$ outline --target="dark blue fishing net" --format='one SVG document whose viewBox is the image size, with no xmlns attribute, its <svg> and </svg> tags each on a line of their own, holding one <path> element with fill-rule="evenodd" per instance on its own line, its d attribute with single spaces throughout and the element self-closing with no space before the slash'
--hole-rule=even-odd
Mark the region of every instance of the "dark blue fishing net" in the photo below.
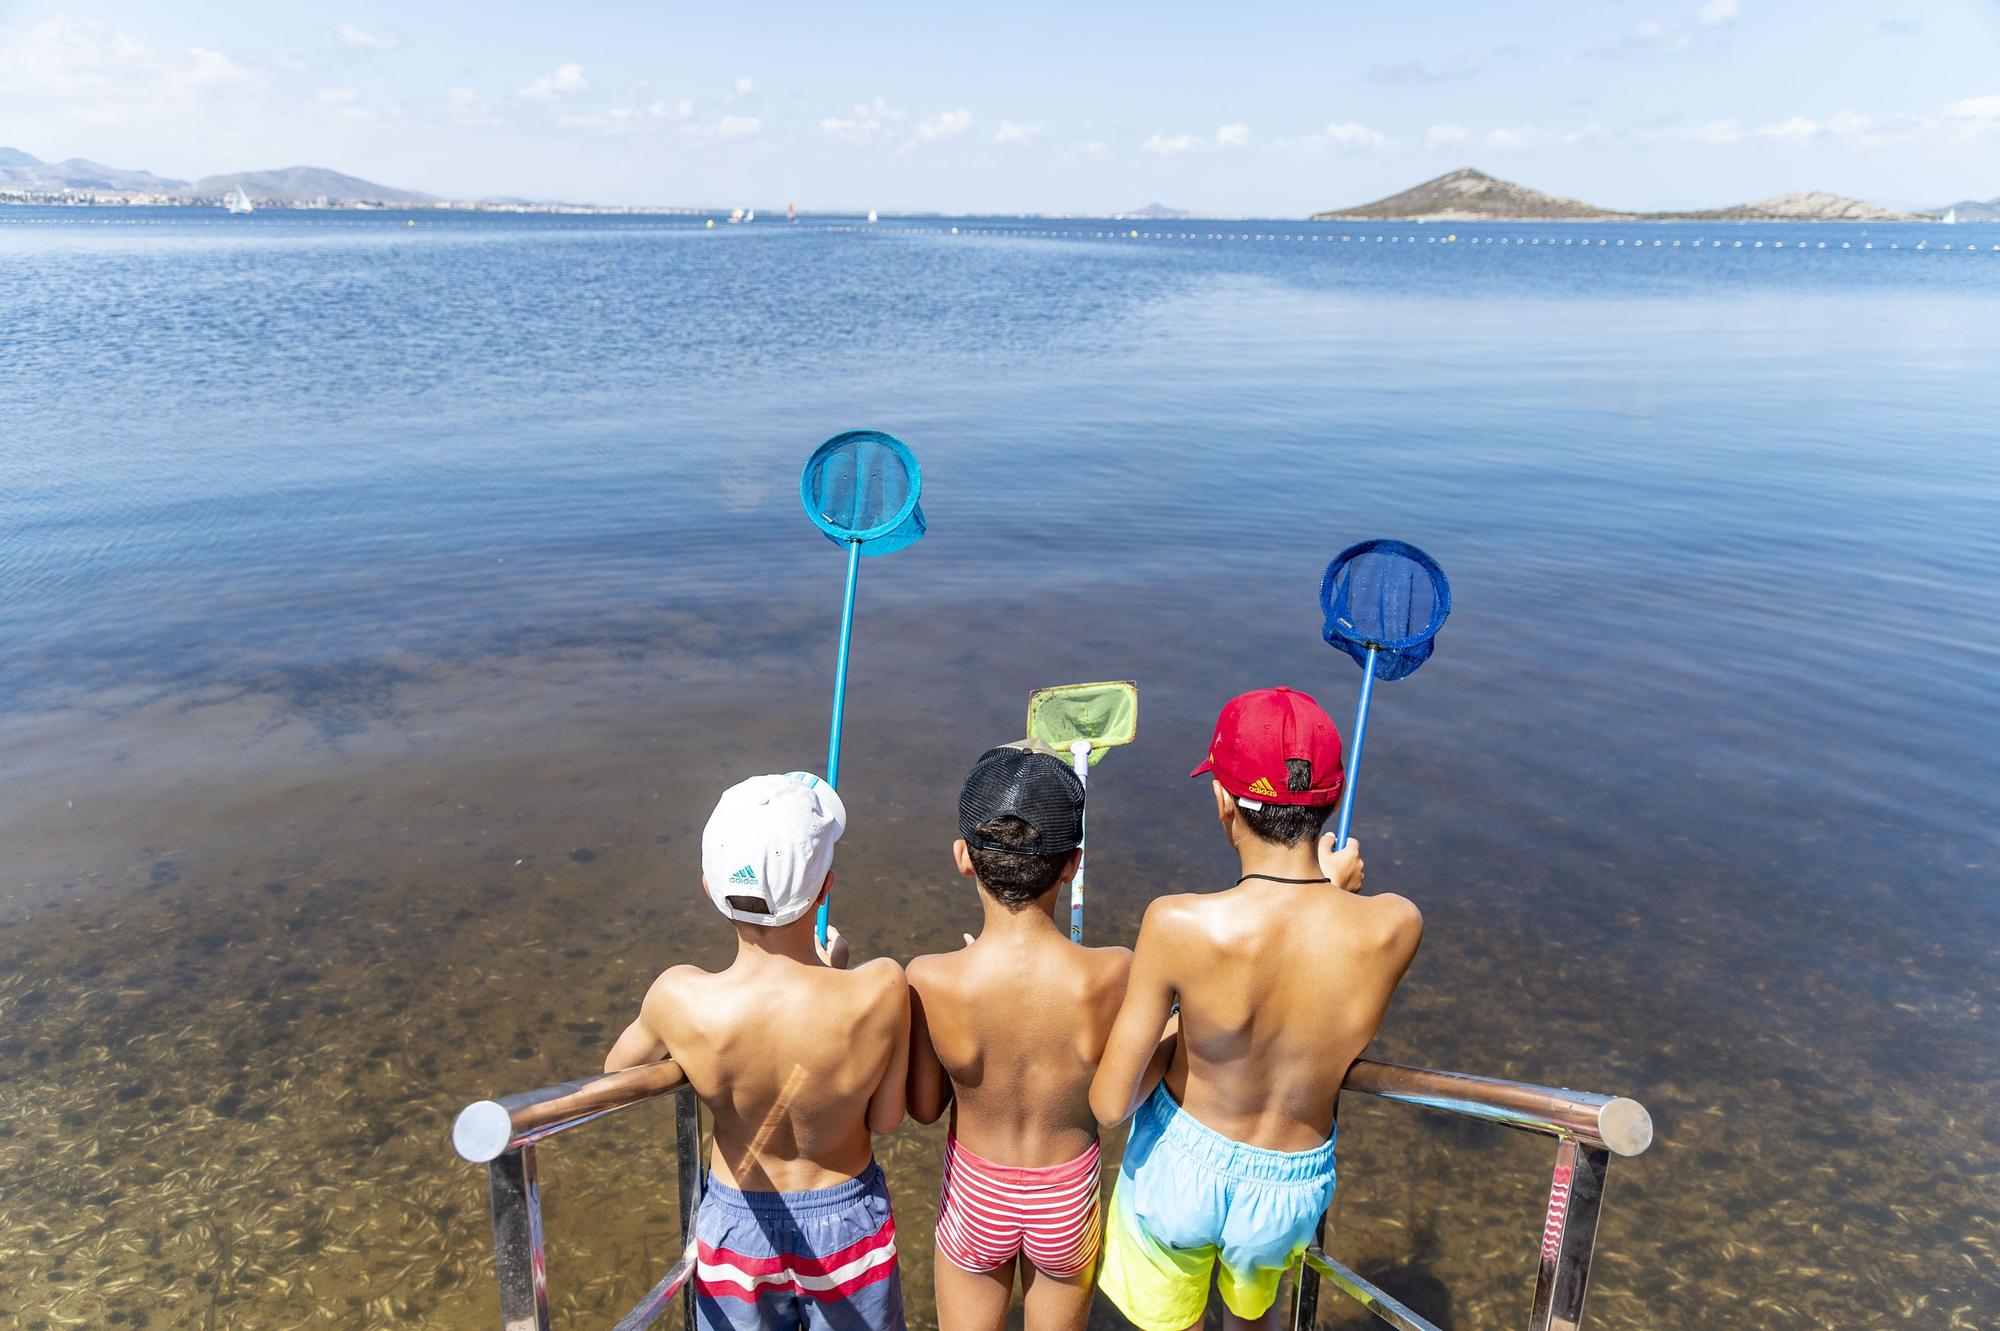
<svg viewBox="0 0 2000 1331">
<path fill-rule="evenodd" d="M 1395 681 L 1413 672 L 1432 654 L 1433 639 L 1451 610 L 1449 585 L 1439 565 L 1420 549 L 1398 540 L 1379 539 L 1361 542 L 1341 552 L 1328 566 L 1321 590 L 1325 641 L 1341 648 L 1366 668 L 1370 648 L 1375 647 L 1374 678 Z"/>
<path fill-rule="evenodd" d="M 918 502 L 921 491 L 921 469 L 909 447 L 895 437 L 879 431 L 859 430 L 838 434 L 814 451 L 801 476 L 801 498 L 808 516 L 835 544 L 859 543 L 863 555 L 880 555 L 904 548 L 922 537 L 927 529 Z"/>
</svg>

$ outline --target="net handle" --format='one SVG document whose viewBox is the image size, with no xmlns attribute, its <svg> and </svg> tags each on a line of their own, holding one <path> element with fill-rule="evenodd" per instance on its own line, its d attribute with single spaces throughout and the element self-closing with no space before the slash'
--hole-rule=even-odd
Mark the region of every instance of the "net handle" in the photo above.
<svg viewBox="0 0 2000 1331">
<path fill-rule="evenodd" d="M 836 669 L 836 677 L 829 732 L 827 768 L 827 784 L 838 792 L 840 747 L 844 717 L 844 704 L 861 542 L 850 541 Z M 827 944 L 830 915 L 830 891 L 821 900 L 816 914 L 815 934 L 819 947 L 824 949 Z"/>
<path fill-rule="evenodd" d="M 1087 807 L 1079 814 L 1079 834 L 1078 865 L 1071 883 L 1071 911 L 1070 930 L 1073 943 L 1081 944 L 1083 940 L 1083 919 L 1085 884 L 1085 867 L 1087 832 Z M 1091 742 L 1087 739 L 1076 739 L 1069 746 L 1073 771 L 1081 784 L 1087 788 Z"/>
<path fill-rule="evenodd" d="M 1345 775 L 1344 786 L 1339 812 L 1335 852 L 1342 851 L 1347 843 L 1355 791 L 1357 785 L 1374 680 L 1374 667 L 1378 648 L 1370 644 L 1364 669 L 1364 681 L 1360 692 L 1350 758 Z"/>
</svg>

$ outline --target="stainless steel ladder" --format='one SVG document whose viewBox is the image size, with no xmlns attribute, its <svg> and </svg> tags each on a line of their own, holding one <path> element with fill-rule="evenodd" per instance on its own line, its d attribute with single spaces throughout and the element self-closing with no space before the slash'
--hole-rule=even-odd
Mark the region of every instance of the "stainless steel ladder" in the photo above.
<svg viewBox="0 0 2000 1331">
<path fill-rule="evenodd" d="M 672 1267 L 616 1325 L 615 1331 L 640 1331 L 662 1315 L 678 1295 L 683 1301 L 684 1325 L 692 1327 L 693 1217 L 705 1181 L 698 1107 L 681 1069 L 669 1061 L 473 1103 L 460 1112 L 452 1132 L 460 1156 L 488 1168 L 502 1331 L 549 1331 L 550 1315 L 536 1160 L 538 1143 L 609 1113 L 671 1095 L 675 1101 L 679 1204 L 684 1249 Z M 1529 1331 L 1573 1331 L 1580 1327 L 1609 1159 L 1642 1154 L 1652 1142 L 1652 1119 L 1635 1100 L 1360 1059 L 1350 1070 L 1342 1090 L 1513 1127 L 1557 1139 L 1556 1159 L 1539 1244 L 1539 1266 Z M 1291 1331 L 1307 1331 L 1314 1323 L 1322 1278 L 1401 1331 L 1438 1331 L 1422 1316 L 1325 1252 L 1322 1240 L 1307 1252 L 1293 1289 Z"/>
</svg>

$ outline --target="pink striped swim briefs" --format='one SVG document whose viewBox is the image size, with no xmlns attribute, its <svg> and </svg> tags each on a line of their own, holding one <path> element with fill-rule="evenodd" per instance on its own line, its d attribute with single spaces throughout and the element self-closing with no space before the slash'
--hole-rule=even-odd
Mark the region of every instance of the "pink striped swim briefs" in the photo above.
<svg viewBox="0 0 2000 1331">
<path fill-rule="evenodd" d="M 1099 1177 L 1100 1147 L 1095 1141 L 1081 1157 L 1049 1167 L 1018 1167 L 993 1163 L 960 1146 L 954 1136 L 948 1140 L 936 1236 L 937 1252 L 960 1269 L 976 1273 L 992 1271 L 1020 1254 L 1045 1275 L 1064 1279 L 1089 1269 L 1097 1258 L 1101 1237 Z"/>
</svg>

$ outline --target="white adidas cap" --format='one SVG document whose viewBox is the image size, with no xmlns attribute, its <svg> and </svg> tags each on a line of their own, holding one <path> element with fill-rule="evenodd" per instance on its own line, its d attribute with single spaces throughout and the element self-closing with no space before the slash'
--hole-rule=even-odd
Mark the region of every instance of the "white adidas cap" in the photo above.
<svg viewBox="0 0 2000 1331">
<path fill-rule="evenodd" d="M 702 866 L 707 890 L 716 907 L 731 920 L 766 926 L 791 924 L 812 908 L 831 867 L 834 846 L 844 832 L 847 812 L 833 787 L 807 772 L 751 777 L 725 791 L 705 826 L 702 841 Z"/>
</svg>

